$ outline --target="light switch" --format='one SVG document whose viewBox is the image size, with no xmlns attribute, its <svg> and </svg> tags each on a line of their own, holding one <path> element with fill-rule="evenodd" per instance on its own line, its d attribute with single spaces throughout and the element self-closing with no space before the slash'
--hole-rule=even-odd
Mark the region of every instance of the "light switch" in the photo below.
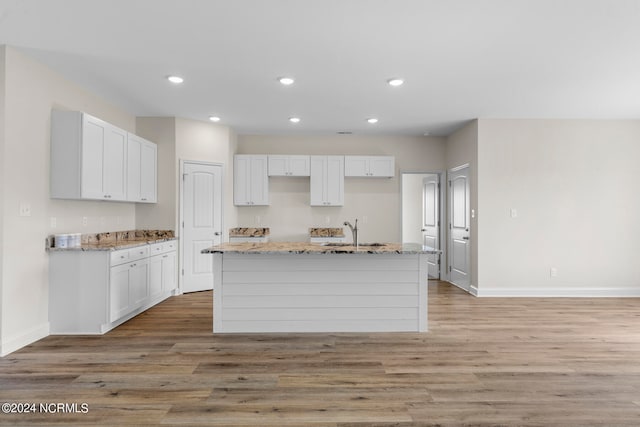
<svg viewBox="0 0 640 427">
<path fill-rule="evenodd" d="M 550 277 L 557 277 L 558 275 L 558 273 L 557 268 L 553 267 L 551 267 L 550 270 Z"/>
<path fill-rule="evenodd" d="M 325 218 L 325 222 L 326 224 L 330 224 L 331 219 L 330 216 L 326 216 Z"/>
<path fill-rule="evenodd" d="M 52 228 L 56 228 L 57 226 L 57 218 L 55 217 L 50 217 L 50 227 Z"/>
</svg>

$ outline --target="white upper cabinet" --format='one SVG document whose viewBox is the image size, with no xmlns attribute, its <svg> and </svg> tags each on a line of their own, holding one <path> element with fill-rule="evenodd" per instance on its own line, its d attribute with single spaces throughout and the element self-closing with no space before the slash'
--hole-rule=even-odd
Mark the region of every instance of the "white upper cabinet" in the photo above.
<svg viewBox="0 0 640 427">
<path fill-rule="evenodd" d="M 234 204 L 241 206 L 269 205 L 268 178 L 268 155 L 234 155 Z"/>
<path fill-rule="evenodd" d="M 129 133 L 127 141 L 127 201 L 147 203 L 155 203 L 157 199 L 157 145 L 133 134 Z"/>
<path fill-rule="evenodd" d="M 132 164 L 128 166 L 129 145 L 127 132 L 102 120 L 81 112 L 53 110 L 51 125 L 51 198 L 120 201 L 130 200 L 127 193 L 134 184 L 140 186 L 144 180 L 146 188 L 152 187 L 155 200 L 155 177 L 156 171 L 155 144 L 146 141 L 154 150 L 153 161 L 148 152 L 137 152 L 133 154 Z M 142 178 L 137 170 L 142 164 L 144 156 L 148 156 L 145 165 L 147 169 L 146 178 Z M 153 183 L 150 178 L 149 169 L 153 169 Z M 133 183 L 128 184 L 128 176 L 132 176 Z M 150 190 L 145 189 L 146 195 L 150 194 Z M 144 197 L 141 192 L 140 198 Z"/>
<path fill-rule="evenodd" d="M 393 177 L 395 174 L 395 160 L 393 156 L 345 156 L 345 177 Z"/>
<path fill-rule="evenodd" d="M 310 206 L 344 206 L 344 156 L 310 156 Z"/>
<path fill-rule="evenodd" d="M 268 155 L 268 175 L 271 176 L 302 176 L 300 177 L 310 176 L 310 156 L 306 155 Z"/>
</svg>

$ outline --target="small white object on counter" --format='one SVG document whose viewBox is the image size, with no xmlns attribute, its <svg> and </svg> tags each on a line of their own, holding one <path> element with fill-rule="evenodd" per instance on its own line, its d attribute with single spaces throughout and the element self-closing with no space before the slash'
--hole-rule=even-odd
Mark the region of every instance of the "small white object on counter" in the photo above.
<svg viewBox="0 0 640 427">
<path fill-rule="evenodd" d="M 81 247 L 81 233 L 71 233 L 69 234 L 58 234 L 54 235 L 54 247 L 60 248 L 64 248 Z"/>
</svg>

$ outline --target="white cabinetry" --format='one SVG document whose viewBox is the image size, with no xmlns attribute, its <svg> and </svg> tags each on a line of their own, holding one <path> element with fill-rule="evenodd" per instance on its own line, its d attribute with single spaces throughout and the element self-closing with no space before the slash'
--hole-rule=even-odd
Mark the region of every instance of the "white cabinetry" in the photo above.
<svg viewBox="0 0 640 427">
<path fill-rule="evenodd" d="M 268 178 L 268 166 L 267 155 L 234 155 L 234 204 L 242 206 L 269 205 Z"/>
<path fill-rule="evenodd" d="M 92 116 L 79 112 L 54 110 L 52 114 L 51 137 L 51 197 L 69 199 L 92 199 L 122 201 L 126 200 L 126 148 L 127 135 L 125 131 Z"/>
<path fill-rule="evenodd" d="M 114 251 L 83 251 L 79 250 L 55 251 L 50 252 L 50 265 L 49 317 L 51 334 L 102 334 L 167 298 L 177 289 L 176 240 Z"/>
<path fill-rule="evenodd" d="M 148 201 L 152 197 L 155 202 L 156 184 L 156 145 L 140 138 L 104 121 L 82 112 L 53 110 L 51 122 L 51 147 L 50 152 L 51 198 L 121 201 Z M 140 142 L 144 141 L 145 145 L 138 151 L 128 142 L 133 137 L 138 138 Z M 139 187 L 140 194 L 127 195 L 134 189 Z M 131 163 L 128 162 L 130 148 L 133 149 Z M 129 176 L 132 182 L 128 182 Z"/>
<path fill-rule="evenodd" d="M 157 180 L 157 145 L 133 134 L 128 133 L 127 138 L 127 201 L 147 203 L 155 203 L 157 200 L 157 190 L 156 186 Z"/>
<path fill-rule="evenodd" d="M 344 203 L 344 156 L 311 156 L 310 161 L 310 206 L 342 206 Z"/>
<path fill-rule="evenodd" d="M 395 174 L 395 160 L 393 156 L 345 156 L 345 177 L 393 177 Z"/>
<path fill-rule="evenodd" d="M 301 177 L 310 176 L 310 156 L 306 155 L 268 155 L 268 176 L 297 176 Z"/>
</svg>

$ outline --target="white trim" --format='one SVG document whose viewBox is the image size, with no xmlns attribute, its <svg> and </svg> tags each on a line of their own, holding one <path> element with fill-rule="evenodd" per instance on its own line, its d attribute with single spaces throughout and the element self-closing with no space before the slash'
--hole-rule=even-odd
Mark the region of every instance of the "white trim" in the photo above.
<svg viewBox="0 0 640 427">
<path fill-rule="evenodd" d="M 179 239 L 178 272 L 178 287 L 175 294 L 179 295 L 183 294 L 183 276 L 182 272 L 184 267 L 184 255 L 182 233 L 183 229 L 182 224 L 184 215 L 183 210 L 183 201 L 184 193 L 183 189 L 184 183 L 183 174 L 185 163 L 194 164 L 213 166 L 221 166 L 221 217 L 220 221 L 221 225 L 221 241 L 224 242 L 225 232 L 224 233 L 225 195 L 225 179 L 226 173 L 225 164 L 221 162 L 213 162 L 179 159 L 179 187 L 178 204 L 179 202 L 178 222 L 176 226 L 179 231 L 178 235 Z"/>
<path fill-rule="evenodd" d="M 477 297 L 479 296 L 479 293 L 477 287 L 473 285 L 471 285 L 469 290 L 468 292 L 473 295 Z"/>
<path fill-rule="evenodd" d="M 0 357 L 3 357 L 11 353 L 48 336 L 50 331 L 50 326 L 49 322 L 48 322 L 32 328 L 21 334 L 12 337 L 7 340 L 0 343 Z"/>
<path fill-rule="evenodd" d="M 550 288 L 546 287 L 532 288 L 487 288 L 481 287 L 472 292 L 479 297 L 525 297 L 548 298 L 566 297 L 573 298 L 593 298 L 602 297 L 625 298 L 630 297 L 635 298 L 640 297 L 640 288 L 582 288 L 562 287 Z"/>
</svg>

